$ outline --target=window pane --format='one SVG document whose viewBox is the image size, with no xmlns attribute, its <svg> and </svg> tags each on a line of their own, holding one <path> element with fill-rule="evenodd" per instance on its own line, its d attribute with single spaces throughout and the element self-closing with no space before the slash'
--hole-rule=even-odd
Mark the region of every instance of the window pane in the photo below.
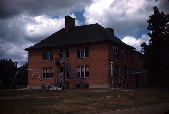
<svg viewBox="0 0 169 114">
<path fill-rule="evenodd" d="M 127 67 L 123 67 L 123 74 L 124 78 L 127 78 L 128 76 L 128 68 Z"/>
<path fill-rule="evenodd" d="M 87 65 L 85 68 L 85 77 L 89 77 L 89 67 Z"/>
<path fill-rule="evenodd" d="M 46 60 L 46 50 L 43 50 L 43 60 Z"/>
<path fill-rule="evenodd" d="M 60 57 L 63 57 L 63 48 L 60 48 Z"/>
<path fill-rule="evenodd" d="M 80 66 L 77 66 L 77 74 L 80 78 Z"/>
<path fill-rule="evenodd" d="M 78 46 L 77 51 L 77 56 L 78 58 L 81 57 L 80 54 L 80 48 Z"/>
<path fill-rule="evenodd" d="M 81 57 L 85 57 L 84 54 L 85 50 L 84 52 L 84 47 L 81 47 Z"/>
<path fill-rule="evenodd" d="M 82 66 L 81 69 L 81 77 L 84 77 L 84 66 Z"/>
<path fill-rule="evenodd" d="M 47 69 L 43 68 L 43 78 L 46 78 L 46 70 Z"/>
<path fill-rule="evenodd" d="M 113 56 L 115 57 L 119 57 L 119 47 L 117 46 L 113 46 Z"/>
<path fill-rule="evenodd" d="M 90 67 L 86 66 L 86 72 L 89 72 L 89 68 Z"/>
<path fill-rule="evenodd" d="M 50 70 L 50 77 L 48 78 L 52 78 L 53 76 L 53 72 L 51 67 Z"/>
<path fill-rule="evenodd" d="M 114 71 L 113 69 L 114 77 L 117 77 L 117 68 L 118 67 L 114 66 Z"/>
<path fill-rule="evenodd" d="M 47 69 L 46 78 L 49 78 L 50 69 L 48 67 Z"/>
<path fill-rule="evenodd" d="M 50 60 L 53 60 L 53 52 L 54 51 L 50 50 Z"/>
</svg>

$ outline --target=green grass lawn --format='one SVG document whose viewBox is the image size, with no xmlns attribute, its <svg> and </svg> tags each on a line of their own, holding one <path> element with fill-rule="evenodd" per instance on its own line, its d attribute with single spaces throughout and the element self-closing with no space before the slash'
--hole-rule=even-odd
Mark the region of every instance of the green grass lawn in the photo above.
<svg viewBox="0 0 169 114">
<path fill-rule="evenodd" d="M 154 104 L 169 102 L 169 90 L 117 90 L 113 91 L 107 90 L 101 90 L 81 89 L 77 89 L 79 90 L 75 90 L 53 91 L 49 91 L 33 90 L 29 91 L 25 90 L 26 91 L 20 90 L 0 90 L 0 114 L 26 114 L 35 113 L 48 114 L 55 113 L 53 114 L 72 113 L 78 113 L 76 114 L 83 113 L 89 113 L 94 114 L 92 113 L 106 112 L 115 110 L 119 109 L 132 108 L 137 107 Z"/>
</svg>

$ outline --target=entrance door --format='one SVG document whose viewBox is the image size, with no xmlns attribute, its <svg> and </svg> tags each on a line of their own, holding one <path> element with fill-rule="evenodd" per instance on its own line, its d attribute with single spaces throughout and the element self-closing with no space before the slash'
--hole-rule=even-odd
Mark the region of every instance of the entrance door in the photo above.
<svg viewBox="0 0 169 114">
<path fill-rule="evenodd" d="M 64 79 L 68 79 L 69 77 L 69 73 L 70 72 L 66 71 L 67 70 L 63 68 L 65 67 L 59 67 L 59 76 L 64 76 L 61 78 L 64 78 L 62 81 L 64 80 L 65 81 L 61 83 L 64 84 L 64 88 L 69 88 L 69 82 L 68 82 Z"/>
</svg>

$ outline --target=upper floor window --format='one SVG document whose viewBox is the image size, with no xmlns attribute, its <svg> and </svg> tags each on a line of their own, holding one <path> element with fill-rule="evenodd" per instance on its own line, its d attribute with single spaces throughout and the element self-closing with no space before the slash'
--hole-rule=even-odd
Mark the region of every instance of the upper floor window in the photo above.
<svg viewBox="0 0 169 114">
<path fill-rule="evenodd" d="M 63 48 L 60 48 L 59 51 L 59 56 L 62 57 L 63 57 Z"/>
<path fill-rule="evenodd" d="M 127 60 L 128 59 L 127 55 L 128 57 L 127 50 L 128 49 L 122 49 L 122 59 Z"/>
<path fill-rule="evenodd" d="M 43 68 L 42 73 L 43 71 L 43 76 L 44 80 L 46 78 L 52 78 L 53 77 L 52 68 L 51 67 L 49 68 Z"/>
<path fill-rule="evenodd" d="M 119 57 L 119 47 L 117 46 L 113 46 L 113 56 L 115 57 Z"/>
<path fill-rule="evenodd" d="M 118 66 L 114 66 L 114 77 L 115 77 L 119 78 L 120 74 L 120 67 Z"/>
<path fill-rule="evenodd" d="M 77 47 L 77 58 L 82 58 L 89 57 L 89 47 L 87 46 L 79 46 L 81 47 Z"/>
<path fill-rule="evenodd" d="M 79 77 L 84 78 L 88 78 L 89 76 L 89 66 L 77 66 L 77 73 Z"/>
<path fill-rule="evenodd" d="M 66 48 L 65 51 L 65 58 L 68 59 L 69 57 L 69 48 Z"/>
<path fill-rule="evenodd" d="M 137 60 L 134 60 L 134 69 L 138 69 L 138 64 Z"/>
<path fill-rule="evenodd" d="M 53 60 L 53 51 L 51 50 L 43 50 L 43 60 Z"/>
</svg>

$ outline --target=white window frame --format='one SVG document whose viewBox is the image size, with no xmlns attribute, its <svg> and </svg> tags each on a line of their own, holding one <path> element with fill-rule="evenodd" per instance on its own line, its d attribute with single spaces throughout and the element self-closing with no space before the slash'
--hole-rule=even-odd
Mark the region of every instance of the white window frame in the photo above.
<svg viewBox="0 0 169 114">
<path fill-rule="evenodd" d="M 86 58 L 89 57 L 89 47 L 88 46 L 79 46 L 79 47 L 77 47 L 77 58 Z M 78 51 L 79 51 L 79 55 L 78 55 Z M 83 52 L 83 55 L 82 55 L 82 52 Z M 86 54 L 86 51 L 88 54 Z M 86 50 L 88 48 L 88 50 Z M 88 51 L 88 52 L 87 51 Z"/>
<path fill-rule="evenodd" d="M 138 69 L 138 64 L 137 60 L 134 60 L 134 69 L 138 70 L 136 69 Z"/>
<path fill-rule="evenodd" d="M 113 46 L 113 57 L 115 57 L 119 58 L 119 47 L 117 46 Z"/>
<path fill-rule="evenodd" d="M 43 61 L 48 61 L 53 60 L 53 51 L 49 49 L 45 50 L 43 50 L 43 59 L 42 57 Z"/>
<path fill-rule="evenodd" d="M 63 48 L 59 48 L 59 57 L 63 57 Z"/>
<path fill-rule="evenodd" d="M 89 78 L 89 74 L 87 77 L 86 74 L 87 73 L 86 68 L 88 67 L 89 70 L 89 66 L 81 66 L 77 66 L 77 74 L 80 78 Z M 84 71 L 82 73 L 82 67 Z M 79 69 L 80 71 L 79 73 L 78 71 Z M 83 73 L 83 77 L 82 75 Z M 89 71 L 88 70 L 88 72 L 89 72 Z"/>
<path fill-rule="evenodd" d="M 114 74 L 113 72 L 114 76 L 112 77 L 119 78 L 120 76 L 120 67 L 118 66 L 114 66 Z M 117 72 L 117 77 L 115 73 Z"/>
<path fill-rule="evenodd" d="M 128 58 L 127 49 L 122 49 L 122 59 L 127 60 Z"/>
<path fill-rule="evenodd" d="M 48 68 L 43 68 L 42 71 L 43 76 L 41 77 L 44 79 L 52 79 L 53 77 L 53 68 L 51 67 L 46 67 Z M 47 77 L 47 72 L 49 69 L 49 77 Z M 45 73 L 44 71 L 45 69 Z"/>
</svg>

